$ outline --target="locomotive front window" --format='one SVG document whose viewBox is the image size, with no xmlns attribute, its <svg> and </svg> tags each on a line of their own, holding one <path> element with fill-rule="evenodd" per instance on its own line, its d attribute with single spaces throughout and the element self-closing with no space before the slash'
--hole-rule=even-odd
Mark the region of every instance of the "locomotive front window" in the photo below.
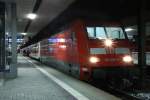
<svg viewBox="0 0 150 100">
<path fill-rule="evenodd" d="M 100 39 L 106 39 L 107 37 L 106 38 L 106 33 L 103 27 L 96 27 L 96 37 L 98 37 Z"/>
<path fill-rule="evenodd" d="M 106 39 L 107 37 L 106 38 L 106 33 L 104 29 L 104 27 L 87 27 L 88 37 L 91 38 L 95 38 Z"/>
<path fill-rule="evenodd" d="M 91 37 L 95 37 L 95 34 L 94 29 L 95 31 L 94 27 L 89 27 L 87 28 L 88 36 Z"/>
<path fill-rule="evenodd" d="M 125 39 L 125 38 L 122 28 L 118 27 L 105 27 L 109 38 L 114 39 Z"/>
<path fill-rule="evenodd" d="M 127 48 L 115 48 L 115 53 L 118 54 L 129 54 L 130 52 L 131 51 Z"/>
<path fill-rule="evenodd" d="M 115 39 L 125 39 L 125 36 L 121 27 L 87 27 L 87 31 L 89 39 L 90 38 L 94 38 L 97 39 L 95 38 L 102 39 L 108 39 L 106 38 Z"/>
</svg>

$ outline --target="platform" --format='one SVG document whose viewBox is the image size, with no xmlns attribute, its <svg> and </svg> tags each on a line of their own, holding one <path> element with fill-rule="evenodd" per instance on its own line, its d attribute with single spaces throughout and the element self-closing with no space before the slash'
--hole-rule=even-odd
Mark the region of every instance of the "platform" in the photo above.
<svg viewBox="0 0 150 100">
<path fill-rule="evenodd" d="M 49 67 L 29 58 L 26 58 L 22 56 L 18 56 L 18 77 L 15 79 L 1 80 L 0 83 L 0 100 L 120 100 L 120 99 L 112 95 L 94 87 L 86 83 L 66 75 L 54 69 Z"/>
</svg>

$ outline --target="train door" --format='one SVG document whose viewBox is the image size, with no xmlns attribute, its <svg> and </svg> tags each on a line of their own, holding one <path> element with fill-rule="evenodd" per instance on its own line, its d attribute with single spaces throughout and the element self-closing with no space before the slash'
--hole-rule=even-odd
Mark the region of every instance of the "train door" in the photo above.
<svg viewBox="0 0 150 100">
<path fill-rule="evenodd" d="M 70 51 L 71 57 L 70 55 L 71 59 L 70 57 L 71 61 L 70 60 L 71 64 L 69 64 L 70 70 L 72 75 L 78 78 L 79 78 L 80 74 L 79 76 L 80 70 L 80 66 L 78 60 L 78 56 L 77 47 L 76 34 L 75 32 L 71 32 L 71 36 L 70 34 L 71 38 L 70 36 L 71 40 L 71 50 L 70 48 L 71 53 Z"/>
</svg>

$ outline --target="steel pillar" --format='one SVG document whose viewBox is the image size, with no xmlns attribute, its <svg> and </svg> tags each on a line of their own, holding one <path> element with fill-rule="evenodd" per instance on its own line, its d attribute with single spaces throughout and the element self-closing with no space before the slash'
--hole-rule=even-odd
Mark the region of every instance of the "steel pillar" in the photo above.
<svg viewBox="0 0 150 100">
<path fill-rule="evenodd" d="M 2 78 L 3 80 L 4 74 L 6 60 L 5 51 L 5 3 L 4 2 L 0 2 L 0 78 Z"/>
<path fill-rule="evenodd" d="M 11 61 L 9 66 L 9 70 L 11 70 L 7 73 L 5 73 L 5 77 L 8 78 L 6 77 L 10 78 L 14 78 L 17 77 L 17 38 L 16 34 L 17 36 L 16 21 L 17 20 L 16 13 L 16 5 L 15 3 L 7 2 L 6 3 L 6 13 L 7 19 L 6 23 L 7 21 L 6 27 L 8 28 L 6 28 L 8 33 L 9 33 L 12 38 L 11 49 L 11 59 L 10 57 Z"/>
<path fill-rule="evenodd" d="M 146 41 L 145 43 L 146 38 L 146 34 L 145 31 L 146 33 L 145 29 L 146 31 L 145 27 L 145 23 L 146 25 L 144 17 L 145 13 L 145 8 L 144 10 L 145 4 L 145 0 L 139 0 L 139 4 L 138 15 L 138 21 L 137 19 L 138 25 L 138 54 L 139 52 L 138 57 L 138 63 L 140 70 L 140 80 L 142 87 L 145 85 L 144 79 L 145 77 L 146 60 L 146 56 L 145 52 L 146 48 L 145 50 L 146 45 Z"/>
<path fill-rule="evenodd" d="M 5 56 L 5 3 L 2 3 L 0 2 L 1 9 L 0 7 L 1 11 L 0 9 L 0 72 L 3 72 L 5 69 L 5 61 L 6 63 Z"/>
</svg>

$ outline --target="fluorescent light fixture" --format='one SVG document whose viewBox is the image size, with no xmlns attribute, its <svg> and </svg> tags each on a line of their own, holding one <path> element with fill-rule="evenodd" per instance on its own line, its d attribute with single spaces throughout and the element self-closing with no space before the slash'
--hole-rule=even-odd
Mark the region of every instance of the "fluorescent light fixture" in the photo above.
<svg viewBox="0 0 150 100">
<path fill-rule="evenodd" d="M 133 28 L 126 28 L 125 31 L 128 32 L 134 30 Z"/>
<path fill-rule="evenodd" d="M 27 18 L 31 19 L 32 20 L 33 20 L 38 16 L 34 13 L 29 13 L 28 15 L 27 13 Z"/>
<path fill-rule="evenodd" d="M 27 35 L 27 33 L 20 33 L 23 35 Z"/>
<path fill-rule="evenodd" d="M 6 35 L 9 35 L 8 31 L 7 33 L 6 31 Z"/>
</svg>

